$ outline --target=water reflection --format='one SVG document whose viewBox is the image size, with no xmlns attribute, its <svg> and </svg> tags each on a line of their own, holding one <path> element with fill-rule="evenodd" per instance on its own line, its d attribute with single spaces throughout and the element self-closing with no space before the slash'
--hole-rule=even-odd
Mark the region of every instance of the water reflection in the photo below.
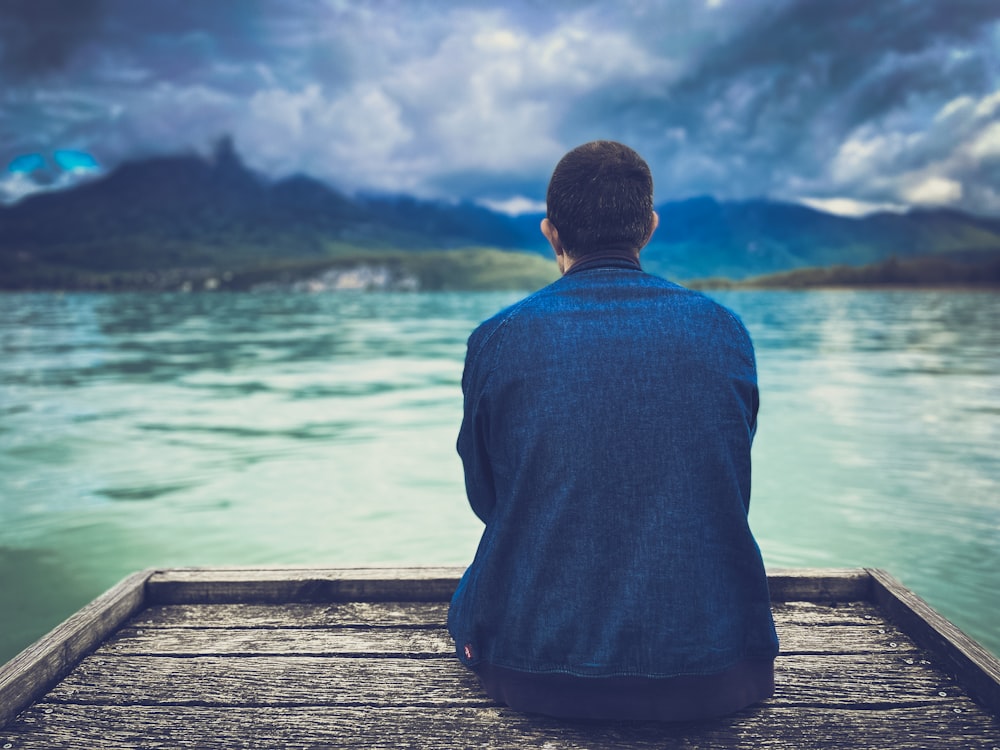
<svg viewBox="0 0 1000 750">
<path fill-rule="evenodd" d="M 53 611 L 65 614 L 133 570 L 156 565 L 245 564 L 466 563 L 472 556 L 480 526 L 465 506 L 461 469 L 453 447 L 461 411 L 460 379 L 466 338 L 475 324 L 519 296 L 508 294 L 0 295 L 0 553 L 1 659 L 25 644 L 23 633 L 53 626 Z M 731 292 L 716 295 L 742 315 L 757 345 L 762 393 L 751 517 L 768 565 L 884 566 L 992 649 L 1000 652 L 1000 633 L 994 620 L 1000 588 L 1000 407 L 1000 294 Z M 72 571 L 75 598 L 57 586 L 46 606 L 22 609 L 26 588 L 49 586 L 59 571 Z"/>
</svg>

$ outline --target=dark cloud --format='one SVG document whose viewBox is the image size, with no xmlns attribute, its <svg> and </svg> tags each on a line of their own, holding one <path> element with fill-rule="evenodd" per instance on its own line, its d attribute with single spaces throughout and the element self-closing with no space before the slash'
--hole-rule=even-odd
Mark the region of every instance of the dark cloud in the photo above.
<svg viewBox="0 0 1000 750">
<path fill-rule="evenodd" d="M 829 93 L 846 90 L 887 56 L 909 56 L 942 45 L 969 45 L 982 40 L 991 22 L 1000 18 L 1000 7 L 992 0 L 956 0 L 945 3 L 920 0 L 837 0 L 798 0 L 794 2 L 765 4 L 761 13 L 725 43 L 708 51 L 682 87 L 694 88 L 761 70 L 779 74 L 804 64 L 822 74 L 819 81 Z"/>
<path fill-rule="evenodd" d="M 93 35 L 99 26 L 103 0 L 74 0 L 70 3 L 59 0 L 5 0 L 0 6 L 0 71 L 11 77 L 29 76 L 59 70 L 66 66 L 78 48 Z"/>
<path fill-rule="evenodd" d="M 218 135 L 229 133 L 253 167 L 274 174 L 307 172 L 350 190 L 403 191 L 446 198 L 541 199 L 550 169 L 566 149 L 593 138 L 613 138 L 634 144 L 653 164 L 660 200 L 707 192 L 725 198 L 831 199 L 903 205 L 935 201 L 1000 215 L 995 177 L 1000 145 L 1000 5 L 994 1 L 852 0 L 510 0 L 486 4 L 478 0 L 212 0 L 5 0 L 0 12 L 0 161 L 63 147 L 91 152 L 107 167 L 136 156 L 207 147 Z"/>
<path fill-rule="evenodd" d="M 645 147 L 651 158 L 661 164 L 663 198 L 706 192 L 733 198 L 767 195 L 789 197 L 804 189 L 831 195 L 844 188 L 830 174 L 845 144 L 860 132 L 885 130 L 910 139 L 908 148 L 900 149 L 891 167 L 901 173 L 948 159 L 936 137 L 921 137 L 947 102 L 966 95 L 978 100 L 989 96 L 997 86 L 1000 73 L 996 39 L 1000 5 L 993 2 L 926 3 L 903 0 L 825 2 L 821 0 L 799 0 L 795 2 L 741 3 L 738 23 L 721 23 L 708 29 L 695 18 L 686 29 L 702 43 L 684 49 L 681 72 L 626 89 L 611 85 L 598 87 L 576 100 L 561 132 L 566 140 L 578 140 L 600 128 L 627 135 Z M 849 186 L 856 199 L 899 200 L 898 186 L 855 181 Z M 663 41 L 647 32 L 641 37 L 652 46 Z M 970 168 L 964 173 L 975 184 L 977 171 Z"/>
<path fill-rule="evenodd" d="M 976 0 L 936 3 L 908 0 L 839 0 L 800 0 L 765 9 L 732 37 L 702 51 L 686 76 L 670 92 L 687 112 L 698 113 L 697 102 L 718 99 L 738 87 L 749 91 L 742 116 L 748 130 L 754 130 L 763 115 L 789 109 L 801 120 L 825 111 L 839 118 L 845 128 L 895 109 L 916 93 L 935 91 L 944 96 L 956 96 L 970 88 L 984 89 L 995 80 L 997 58 L 992 54 L 991 23 L 1000 17 L 1000 3 Z M 950 50 L 977 50 L 958 65 L 949 60 Z"/>
</svg>

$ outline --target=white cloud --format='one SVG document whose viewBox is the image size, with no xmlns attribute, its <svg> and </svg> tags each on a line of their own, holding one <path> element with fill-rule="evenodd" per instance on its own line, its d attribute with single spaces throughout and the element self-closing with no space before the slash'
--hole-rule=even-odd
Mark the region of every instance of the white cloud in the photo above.
<svg viewBox="0 0 1000 750">
<path fill-rule="evenodd" d="M 976 116 L 982 118 L 992 117 L 998 108 L 1000 108 L 1000 89 L 992 94 L 983 98 L 977 105 L 975 111 Z"/>
<path fill-rule="evenodd" d="M 968 146 L 968 153 L 973 159 L 978 160 L 994 159 L 1000 157 L 1000 122 L 996 122 L 983 129 Z"/>
<path fill-rule="evenodd" d="M 831 164 L 830 173 L 833 179 L 840 184 L 864 183 L 884 178 L 893 172 L 892 165 L 900 160 L 914 145 L 920 134 L 891 133 L 860 134 L 847 139 L 840 147 Z"/>
<path fill-rule="evenodd" d="M 104 172 L 98 167 L 77 166 L 60 172 L 57 176 L 53 184 L 53 189 L 60 189 L 94 179 L 99 176 Z"/>
<path fill-rule="evenodd" d="M 1000 104 L 1000 90 L 980 97 L 965 95 L 952 99 L 940 107 L 927 124 L 897 116 L 897 130 L 871 123 L 859 128 L 841 144 L 826 173 L 831 181 L 823 192 L 839 193 L 863 202 L 961 206 L 969 210 L 989 212 L 995 211 L 992 194 L 982 189 L 984 182 L 984 164 L 1000 159 L 1000 124 L 995 117 Z"/>
<path fill-rule="evenodd" d="M 201 84 L 184 86 L 161 82 L 153 86 L 132 90 L 118 99 L 116 112 L 111 114 L 115 124 L 105 132 L 98 130 L 92 134 L 93 145 L 88 142 L 86 150 L 100 156 L 103 163 L 109 164 L 120 160 L 153 153 L 165 154 L 190 151 L 194 147 L 207 147 L 220 136 L 232 132 L 233 124 L 239 119 L 244 102 L 241 98 L 227 92 Z"/>
<path fill-rule="evenodd" d="M 338 185 L 346 182 L 374 187 L 390 187 L 399 172 L 398 150 L 410 142 L 413 134 L 403 121 L 401 107 L 376 85 L 360 83 L 349 90 L 331 97 L 316 83 L 298 91 L 271 89 L 256 93 L 249 102 L 247 119 L 236 127 L 236 140 L 247 161 L 252 165 L 267 172 L 282 174 L 301 172 L 328 179 Z"/>
<path fill-rule="evenodd" d="M 436 22 L 436 41 L 432 46 L 403 44 L 392 29 L 381 30 L 385 42 L 374 62 L 366 58 L 356 80 L 347 88 L 327 88 L 315 83 L 300 87 L 271 86 L 250 97 L 235 125 L 236 143 L 253 166 L 273 174 L 304 171 L 349 189 L 360 187 L 428 193 L 428 186 L 441 175 L 489 173 L 511 175 L 549 170 L 567 147 L 556 136 L 569 100 L 600 85 L 638 80 L 666 64 L 647 55 L 622 32 L 588 27 L 586 16 L 570 17 L 565 23 L 534 33 L 515 24 L 504 11 L 457 9 Z"/>
<path fill-rule="evenodd" d="M 950 101 L 938 111 L 935 117 L 935 121 L 939 121 L 947 119 L 958 113 L 968 110 L 975 105 L 975 101 L 971 96 L 963 95 Z"/>
<path fill-rule="evenodd" d="M 32 180 L 28 174 L 21 172 L 6 173 L 4 178 L 0 180 L 0 203 L 8 204 L 16 202 L 33 193 L 46 189 L 46 187 Z"/>
<path fill-rule="evenodd" d="M 910 203 L 920 205 L 947 205 L 957 203 L 962 197 L 963 192 L 961 183 L 954 180 L 939 176 L 927 176 L 912 182 L 904 180 L 904 185 L 901 191 L 903 197 Z"/>
<path fill-rule="evenodd" d="M 484 199 L 478 202 L 482 205 L 494 211 L 514 216 L 530 213 L 543 213 L 546 209 L 546 202 L 531 199 L 520 195 L 503 200 L 498 200 Z"/>
<path fill-rule="evenodd" d="M 799 202 L 818 210 L 842 216 L 859 217 L 878 212 L 890 212 L 898 213 L 906 211 L 906 206 L 894 203 L 879 203 L 863 201 L 842 197 L 833 198 L 800 198 Z"/>
<path fill-rule="evenodd" d="M 568 100 L 597 86 L 619 80 L 639 80 L 655 68 L 657 63 L 621 32 L 586 27 L 580 18 L 535 35 L 512 25 L 499 11 L 460 12 L 453 17 L 454 28 L 429 56 L 399 65 L 383 83 L 410 111 L 416 111 L 425 129 L 421 133 L 437 156 L 442 170 L 485 170 L 507 172 L 523 169 L 558 158 L 566 148 L 555 136 Z"/>
<path fill-rule="evenodd" d="M 77 167 L 72 169 L 58 171 L 53 178 L 41 183 L 33 178 L 30 173 L 22 172 L 8 172 L 4 177 L 0 178 L 0 204 L 10 204 L 15 203 L 33 194 L 37 193 L 66 188 L 96 178 L 102 174 L 102 170 L 98 168 Z"/>
</svg>

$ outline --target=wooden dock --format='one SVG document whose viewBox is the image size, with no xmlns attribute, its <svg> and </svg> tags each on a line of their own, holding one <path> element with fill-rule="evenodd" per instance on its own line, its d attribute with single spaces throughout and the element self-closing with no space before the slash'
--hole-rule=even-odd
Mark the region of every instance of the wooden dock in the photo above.
<svg viewBox="0 0 1000 750">
<path fill-rule="evenodd" d="M 361 569 L 198 569 L 147 571 L 131 576 L 0 669 L 0 749 L 39 748 L 525 748 L 921 748 L 1000 749 L 1000 662 L 888 575 L 878 570 L 775 571 L 769 577 L 782 653 L 776 661 L 776 695 L 769 701 L 720 720 L 677 724 L 566 721 L 515 713 L 490 701 L 456 658 L 445 625 L 448 602 L 461 571 L 455 568 Z"/>
</svg>

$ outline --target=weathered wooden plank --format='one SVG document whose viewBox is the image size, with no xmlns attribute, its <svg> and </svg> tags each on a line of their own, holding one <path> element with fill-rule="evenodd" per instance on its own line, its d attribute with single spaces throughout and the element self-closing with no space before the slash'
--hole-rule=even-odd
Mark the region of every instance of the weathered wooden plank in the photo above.
<svg viewBox="0 0 1000 750">
<path fill-rule="evenodd" d="M 455 659 L 376 658 L 362 657 L 207 657 L 173 658 L 139 656 L 102 658 L 96 655 L 86 659 L 47 695 L 48 701 L 98 704 L 155 703 L 162 705 L 215 705 L 236 706 L 259 705 L 414 705 L 437 706 L 460 705 L 493 705 L 481 690 L 475 676 Z"/>
<path fill-rule="evenodd" d="M 247 568 L 177 569 L 158 572 L 150 578 L 147 589 L 150 603 L 301 602 L 344 601 L 447 601 L 451 596 L 464 569 L 460 567 L 434 567 L 310 569 L 292 568 Z M 769 585 L 773 601 L 851 601 L 869 598 L 870 578 L 865 570 L 806 569 L 780 569 L 769 572 Z"/>
<path fill-rule="evenodd" d="M 0 726 L 17 714 L 22 708 L 40 697 L 50 685 L 74 667 L 81 657 L 101 643 L 106 637 L 142 607 L 144 602 L 144 585 L 151 571 L 145 571 L 132 575 L 73 615 L 0 668 Z"/>
<path fill-rule="evenodd" d="M 336 602 L 327 604 L 289 603 L 281 604 L 183 604 L 150 606 L 135 617 L 130 625 L 147 628 L 167 627 L 178 628 L 238 628 L 393 627 L 433 628 L 446 626 L 448 602 Z M 866 602 L 849 602 L 833 607 L 813 602 L 775 602 L 772 607 L 776 623 L 780 626 L 798 624 L 819 627 L 830 625 L 855 625 L 867 627 L 886 622 L 874 605 Z"/>
<path fill-rule="evenodd" d="M 803 569 L 774 569 L 768 571 L 768 582 L 771 602 L 794 601 L 825 602 L 845 602 L 869 600 L 871 580 L 868 571 L 861 569 Z"/>
<path fill-rule="evenodd" d="M 866 750 L 986 749 L 1000 747 L 1000 729 L 994 719 L 955 712 L 956 703 L 887 710 L 813 709 L 806 716 L 799 708 L 752 708 L 717 721 L 672 724 L 575 722 L 519 714 L 504 708 L 392 708 L 348 707 L 318 710 L 312 707 L 215 709 L 206 707 L 108 706 L 73 706 L 50 704 L 39 706 L 6 730 L 0 730 L 0 743 L 21 750 L 76 750 L 80 747 L 161 750 L 236 750 L 274 748 L 313 750 L 332 747 L 396 750 L 400 748 L 452 748 L 487 747 L 499 750 L 521 750 L 527 746 L 552 750 L 600 750 L 611 748 L 710 750 L 729 748 L 736 750 Z"/>
<path fill-rule="evenodd" d="M 463 569 L 455 567 L 368 567 L 328 569 L 275 568 L 246 568 L 176 569 L 159 571 L 150 577 L 146 587 L 149 604 L 210 603 L 266 603 L 360 601 L 446 601 L 450 599 Z"/>
<path fill-rule="evenodd" d="M 134 618 L 131 625 L 146 628 L 237 628 L 389 627 L 440 628 L 445 627 L 449 604 L 445 602 L 339 602 L 328 604 L 287 603 L 278 605 L 224 604 L 197 604 L 157 605 L 149 607 Z"/>
<path fill-rule="evenodd" d="M 455 659 L 332 657 L 278 657 L 272 656 L 171 658 L 143 656 L 116 657 L 97 654 L 86 659 L 48 694 L 47 701 L 114 705 L 148 703 L 167 705 L 325 705 L 397 706 L 402 705 L 480 705 L 489 703 L 474 676 Z M 879 708 L 893 706 L 934 704 L 958 699 L 963 694 L 949 677 L 911 655 L 871 654 L 780 657 L 776 662 L 776 694 L 769 705 L 820 707 L 839 706 Z"/>
<path fill-rule="evenodd" d="M 239 657 L 251 655 L 286 655 L 309 656 L 354 655 L 385 656 L 391 655 L 424 657 L 452 655 L 455 651 L 454 644 L 446 630 L 368 628 L 302 629 L 217 629 L 163 628 L 157 629 L 123 628 L 98 651 L 100 655 L 170 655 L 191 656 L 206 655 Z"/>
<path fill-rule="evenodd" d="M 874 623 L 868 627 L 853 625 L 844 626 L 838 625 L 817 626 L 805 624 L 783 624 L 779 620 L 776 624 L 782 655 L 803 654 L 848 654 L 885 653 L 894 652 L 898 654 L 917 652 L 917 646 L 900 630 L 889 623 Z"/>
<path fill-rule="evenodd" d="M 230 656 L 297 654 L 301 656 L 346 655 L 350 654 L 435 656 L 452 654 L 455 646 L 445 629 L 345 627 L 321 628 L 176 628 L 131 626 L 122 629 L 102 646 L 100 653 L 107 655 L 201 655 Z M 782 654 L 816 653 L 836 654 L 916 651 L 916 645 L 900 631 L 887 623 L 874 621 L 869 626 L 835 625 L 777 624 Z"/>
<path fill-rule="evenodd" d="M 1000 661 L 941 615 L 922 599 L 885 571 L 873 569 L 869 571 L 873 581 L 873 597 L 888 616 L 892 619 L 918 643 L 940 655 L 950 666 L 972 696 L 995 713 L 1000 714 Z"/>
<path fill-rule="evenodd" d="M 776 623 L 789 624 L 799 624 L 817 627 L 829 625 L 848 625 L 869 626 L 880 623 L 884 626 L 887 622 L 884 616 L 873 603 L 865 601 L 837 602 L 835 607 L 829 603 L 802 601 L 779 601 L 772 603 L 772 609 Z"/>
<path fill-rule="evenodd" d="M 996 718 L 974 705 L 930 654 L 921 650 L 882 614 L 917 632 L 921 643 L 940 652 L 942 637 L 968 659 L 969 647 L 933 618 L 941 616 L 880 571 L 772 571 L 769 580 L 783 653 L 776 665 L 777 694 L 765 706 L 692 733 L 643 735 L 584 732 L 550 737 L 542 731 L 547 720 L 501 711 L 482 693 L 473 675 L 450 656 L 454 647 L 443 628 L 448 601 L 461 568 L 242 569 L 162 571 L 146 575 L 146 599 L 158 602 L 121 629 L 120 623 L 143 606 L 142 585 L 109 609 L 107 620 L 72 632 L 58 665 L 61 673 L 116 627 L 120 630 L 46 695 L 46 703 L 30 708 L 9 728 L 12 747 L 102 746 L 56 718 L 73 712 L 92 735 L 113 747 L 203 747 L 208 736 L 213 747 L 439 746 L 664 747 L 741 746 L 768 747 L 1000 747 Z M 157 711 L 167 719 L 158 734 L 143 720 Z M 10 718 L 26 703 L 23 692 L 17 703 L 0 702 Z M 260 716 L 299 716 L 302 722 L 274 724 Z M 190 733 L 173 717 L 193 715 Z M 405 715 L 416 719 L 416 727 L 392 721 Z M 930 621 L 930 635 L 912 620 Z M 218 741 L 218 726 L 234 731 Z M 449 716 L 451 724 L 436 724 L 438 718 Z M 106 719 L 117 711 L 121 724 Z M 79 645 L 101 632 L 85 649 Z M 879 608 L 864 600 L 875 596 Z M 918 725 L 899 722 L 904 715 Z"/>
</svg>

